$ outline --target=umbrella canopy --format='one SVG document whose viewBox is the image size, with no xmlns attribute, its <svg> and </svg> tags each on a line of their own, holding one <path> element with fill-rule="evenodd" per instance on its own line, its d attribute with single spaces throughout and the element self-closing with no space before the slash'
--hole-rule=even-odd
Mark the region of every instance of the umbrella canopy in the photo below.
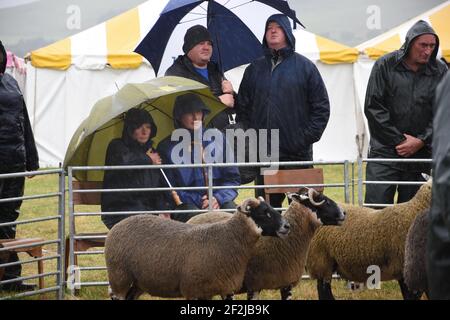
<svg viewBox="0 0 450 320">
<path fill-rule="evenodd" d="M 99 100 L 94 106 L 88 117 L 83 121 L 74 134 L 67 149 L 64 161 L 64 168 L 71 166 L 104 166 L 106 151 L 111 140 L 122 136 L 124 113 L 134 107 L 145 109 L 151 114 L 158 129 L 157 134 L 153 139 L 155 145 L 171 134 L 174 128 L 174 123 L 172 118 L 174 102 L 177 96 L 189 92 L 198 94 L 205 104 L 212 110 L 205 119 L 206 123 L 226 107 L 211 93 L 207 86 L 195 81 L 179 77 L 170 76 L 154 79 L 148 82 L 127 84 L 115 94 Z M 80 181 L 103 181 L 103 171 L 75 171 L 74 176 Z"/>
<path fill-rule="evenodd" d="M 249 63 L 263 55 L 261 41 L 264 35 L 265 20 L 274 13 L 283 13 L 297 23 L 301 24 L 285 0 L 279 0 L 171 0 L 166 6 L 155 24 L 143 40 L 137 47 L 135 51 L 143 56 L 151 63 L 156 75 L 165 71 L 181 51 L 184 35 L 187 29 L 198 24 L 205 26 L 210 32 L 214 46 L 212 60 L 218 63 L 220 69 L 224 72 L 238 66 Z"/>
</svg>

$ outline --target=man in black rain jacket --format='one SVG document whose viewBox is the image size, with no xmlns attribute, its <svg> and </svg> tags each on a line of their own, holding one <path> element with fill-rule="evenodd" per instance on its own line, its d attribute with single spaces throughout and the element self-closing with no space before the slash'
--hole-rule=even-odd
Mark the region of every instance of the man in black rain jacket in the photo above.
<svg viewBox="0 0 450 320">
<path fill-rule="evenodd" d="M 432 108 L 436 86 L 442 78 L 447 68 L 440 60 L 436 59 L 439 46 L 439 38 L 429 24 L 421 20 L 414 24 L 407 33 L 405 42 L 400 49 L 386 55 L 377 60 L 372 70 L 367 88 L 364 111 L 367 118 L 371 137 L 369 154 L 369 158 L 431 158 L 432 125 L 433 113 Z M 381 163 L 371 162 L 367 164 L 366 181 L 421 181 L 421 172 L 429 172 L 429 165 L 422 163 Z M 368 184 L 366 190 L 365 203 L 392 204 L 396 190 L 398 190 L 398 202 L 405 202 L 412 198 L 420 186 L 415 185 L 381 185 Z"/>
<path fill-rule="evenodd" d="M 177 76 L 187 78 L 208 85 L 213 94 L 223 103 L 228 107 L 209 122 L 209 126 L 220 130 L 224 130 L 231 125 L 235 124 L 236 113 L 234 109 L 234 92 L 231 82 L 226 79 L 216 63 L 209 61 L 212 55 L 213 45 L 209 31 L 204 26 L 196 25 L 187 30 L 184 38 L 183 51 L 185 54 L 178 57 L 165 73 L 166 76 Z"/>
<path fill-rule="evenodd" d="M 450 138 L 450 74 L 447 74 L 437 91 L 436 109 L 433 127 L 434 131 L 433 142 L 433 195 L 429 229 L 427 241 L 427 270 L 429 290 L 431 299 L 450 299 Z"/>
<path fill-rule="evenodd" d="M 39 168 L 38 155 L 26 107 L 22 94 L 15 79 L 5 72 L 7 60 L 6 51 L 0 41 L 0 174 L 12 173 L 37 170 Z M 24 191 L 25 177 L 17 177 L 19 178 L 0 179 L 0 199 L 5 198 L 23 197 Z M 0 203 L 0 223 L 6 223 L 15 221 L 21 212 L 19 211 L 22 201 L 15 201 L 13 202 Z M 25 284 L 20 281 L 10 283 L 1 285 L 0 290 L 16 290 L 20 291 L 32 289 L 34 286 Z M 5 274 L 2 280 L 8 280 L 19 277 L 21 273 L 21 265 L 16 265 L 5 268 Z M 0 239 L 8 239 L 15 238 L 16 234 L 16 225 L 0 227 Z M 8 262 L 16 262 L 19 260 L 16 253 L 11 253 Z"/>
</svg>

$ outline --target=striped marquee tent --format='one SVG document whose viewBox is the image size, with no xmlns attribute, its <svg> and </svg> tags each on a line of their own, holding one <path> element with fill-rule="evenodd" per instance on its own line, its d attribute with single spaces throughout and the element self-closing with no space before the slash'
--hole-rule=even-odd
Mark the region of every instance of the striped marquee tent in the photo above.
<svg viewBox="0 0 450 320">
<path fill-rule="evenodd" d="M 426 12 L 375 38 L 361 44 L 357 48 L 371 59 L 375 60 L 387 53 L 391 52 L 400 48 L 404 41 L 407 31 L 419 20 L 428 21 L 440 38 L 440 54 L 448 61 L 450 61 L 450 1 L 446 1 L 446 2 Z"/>
<path fill-rule="evenodd" d="M 134 49 L 146 35 L 157 19 L 168 0 L 159 1 L 150 0 L 129 11 L 85 31 L 57 42 L 41 49 L 31 52 L 31 59 L 33 67 L 65 70 L 74 65 L 80 69 L 102 69 L 107 65 L 115 69 L 124 69 L 137 68 L 143 63 L 143 59 L 140 55 L 133 52 Z M 295 30 L 298 41 L 297 51 L 314 61 L 319 61 L 330 64 L 355 62 L 358 53 L 354 48 L 350 48 L 303 30 Z M 263 35 L 257 35 L 261 40 Z M 180 43 L 180 54 L 182 53 Z"/>
<path fill-rule="evenodd" d="M 27 64 L 27 103 L 39 151 L 42 166 L 55 166 L 64 158 L 65 151 L 74 131 L 85 117 L 89 114 L 90 109 L 98 99 L 112 94 L 129 82 L 141 82 L 156 77 L 150 64 L 133 50 L 146 35 L 156 21 L 168 0 L 149 0 L 134 8 L 101 24 L 47 46 L 31 52 L 30 56 L 31 64 Z M 315 146 L 317 159 L 335 160 L 337 155 L 343 158 L 354 158 L 356 147 L 350 146 L 354 139 L 355 130 L 350 127 L 345 129 L 334 127 L 354 114 L 354 108 L 347 101 L 353 97 L 353 87 L 344 84 L 352 81 L 352 63 L 356 61 L 358 56 L 357 49 L 348 47 L 303 30 L 295 30 L 297 46 L 296 51 L 311 59 L 317 66 L 325 81 L 333 104 L 332 118 L 321 142 Z M 241 80 L 244 66 L 227 72 L 227 77 L 233 82 L 236 92 Z M 182 54 L 182 39 L 180 39 L 178 51 Z M 262 39 L 262 33 L 257 38 Z"/>
</svg>

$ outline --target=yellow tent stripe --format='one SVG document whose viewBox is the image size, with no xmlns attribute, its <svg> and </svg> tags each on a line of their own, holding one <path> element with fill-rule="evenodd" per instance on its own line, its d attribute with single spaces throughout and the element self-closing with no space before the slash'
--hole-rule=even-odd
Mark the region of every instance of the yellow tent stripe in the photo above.
<svg viewBox="0 0 450 320">
<path fill-rule="evenodd" d="M 140 28 L 139 11 L 137 7 L 107 21 L 106 24 L 107 48 L 108 52 L 107 59 L 108 63 L 114 68 L 121 69 L 135 68 L 139 67 L 142 62 L 142 58 L 140 55 L 133 52 L 140 39 Z"/>
<path fill-rule="evenodd" d="M 440 46 L 442 50 L 442 54 L 447 61 L 450 61 L 450 23 L 449 19 L 450 15 L 450 5 L 446 6 L 446 7 L 431 15 L 430 16 L 430 21 L 436 33 L 438 34 L 440 42 Z"/>
<path fill-rule="evenodd" d="M 356 48 L 351 48 L 330 40 L 319 36 L 316 36 L 317 45 L 319 49 L 320 55 L 320 60 L 324 63 L 330 64 L 345 63 L 351 63 L 356 61 L 358 56 L 358 52 Z"/>
<path fill-rule="evenodd" d="M 379 43 L 376 46 L 372 47 L 366 49 L 365 52 L 370 58 L 375 60 L 387 53 L 397 50 L 401 47 L 402 43 L 399 34 L 396 34 Z"/>
<path fill-rule="evenodd" d="M 71 63 L 71 42 L 70 38 L 65 38 L 46 47 L 31 52 L 31 62 L 34 67 L 51 68 L 65 70 L 70 67 Z"/>
</svg>

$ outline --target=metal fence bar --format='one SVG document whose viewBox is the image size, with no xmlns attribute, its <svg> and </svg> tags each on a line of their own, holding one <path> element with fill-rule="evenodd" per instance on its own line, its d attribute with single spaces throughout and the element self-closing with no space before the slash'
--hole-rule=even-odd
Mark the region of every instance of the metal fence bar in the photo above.
<svg viewBox="0 0 450 320">
<path fill-rule="evenodd" d="M 349 203 L 350 196 L 349 195 L 349 161 L 345 160 L 347 161 L 344 161 L 344 195 L 345 203 Z"/>
<path fill-rule="evenodd" d="M 387 184 L 389 185 L 393 184 L 400 185 L 421 185 L 425 183 L 425 181 L 363 181 L 363 184 L 383 185 Z"/>
<path fill-rule="evenodd" d="M 74 245 L 75 227 L 74 207 L 73 196 L 73 186 L 72 188 L 73 180 L 73 171 L 72 167 L 68 167 L 68 193 L 69 191 L 68 200 L 69 222 L 69 265 L 65 267 L 66 271 L 69 267 L 72 273 L 67 276 L 73 277 L 74 268 L 70 268 L 70 267 L 75 265 Z M 71 295 L 75 295 L 75 286 L 70 286 L 70 291 Z M 65 279 L 65 284 L 68 279 Z"/>
<path fill-rule="evenodd" d="M 14 246 L 9 247 L 5 248 L 0 248 L 0 252 L 5 251 L 10 251 L 14 249 L 26 248 L 33 247 L 41 246 L 49 244 L 57 243 L 59 242 L 59 238 L 58 240 L 51 240 L 38 242 L 25 244 Z"/>
<path fill-rule="evenodd" d="M 51 170 L 31 171 L 22 172 L 14 173 L 0 174 L 0 179 L 4 179 L 22 177 L 32 176 L 47 175 L 61 173 L 62 169 L 49 169 Z"/>
<path fill-rule="evenodd" d="M 55 291 L 61 290 L 61 286 L 56 286 L 54 287 L 46 288 L 23 293 L 17 294 L 13 296 L 0 297 L 0 300 L 7 300 L 20 298 L 42 294 Z"/>
<path fill-rule="evenodd" d="M 47 221 L 52 220 L 60 219 L 61 218 L 58 214 L 58 216 L 52 216 L 44 218 L 40 218 L 25 220 L 11 222 L 5 223 L 0 223 L 0 227 L 8 226 L 13 225 L 29 224 L 31 223 Z"/>
<path fill-rule="evenodd" d="M 94 255 L 103 254 L 104 252 L 104 250 L 93 250 L 89 251 L 74 251 L 74 254 L 77 255 Z"/>
<path fill-rule="evenodd" d="M 118 189 L 81 189 L 73 190 L 73 193 L 111 193 L 134 192 L 147 192 L 151 191 L 154 192 L 161 191 L 184 190 L 208 190 L 211 187 L 205 186 L 203 187 L 175 187 L 171 188 L 167 187 L 155 188 L 140 188 Z M 284 184 L 262 185 L 255 185 L 233 186 L 233 189 L 252 189 L 273 188 L 277 188 L 284 187 L 288 188 L 301 187 L 345 187 L 345 183 L 330 183 L 326 184 Z M 229 189 L 231 186 L 212 186 L 211 189 L 214 190 Z"/>
<path fill-rule="evenodd" d="M 212 203 L 211 199 L 213 199 L 213 168 L 212 166 L 208 166 L 208 172 L 207 176 L 208 182 L 208 208 L 209 210 L 213 210 Z"/>
<path fill-rule="evenodd" d="M 12 283 L 20 281 L 35 279 L 40 278 L 56 275 L 59 273 L 55 272 L 49 272 L 47 273 L 43 273 L 31 276 L 19 277 L 8 280 L 0 281 L 0 284 L 5 284 Z"/>
<path fill-rule="evenodd" d="M 37 195 L 27 196 L 17 197 L 4 199 L 0 199 L 0 203 L 11 202 L 22 200 L 28 200 L 41 199 L 46 198 L 57 197 L 60 195 L 59 192 L 57 193 L 41 194 Z"/>
<path fill-rule="evenodd" d="M 361 206 L 362 206 L 363 201 L 362 196 L 363 198 L 363 183 L 362 185 L 363 177 L 363 160 L 359 155 L 357 159 L 358 165 L 358 205 Z"/>
<path fill-rule="evenodd" d="M 58 250 L 59 256 L 57 262 L 58 267 L 58 271 L 57 282 L 59 289 L 56 294 L 56 298 L 59 300 L 63 300 L 65 291 L 64 289 L 65 283 L 65 263 L 64 259 L 65 255 L 65 175 L 63 170 L 59 174 L 59 189 L 60 193 L 58 203 L 58 212 L 61 217 L 59 221 L 58 230 L 58 238 L 61 240 L 58 244 Z"/>
<path fill-rule="evenodd" d="M 79 270 L 82 271 L 100 271 L 107 270 L 107 267 L 105 266 L 99 266 L 95 267 L 79 267 Z"/>
<path fill-rule="evenodd" d="M 8 267 L 21 264 L 29 264 L 34 263 L 40 261 L 52 260 L 55 259 L 59 257 L 59 255 L 53 255 L 55 256 L 45 257 L 36 258 L 32 259 L 23 261 L 12 262 L 3 264 L 0 264 L 0 268 Z"/>
<path fill-rule="evenodd" d="M 213 168 L 218 167 L 243 167 L 254 166 L 261 167 L 276 166 L 280 166 L 287 167 L 285 166 L 314 165 L 340 165 L 344 164 L 344 161 L 290 161 L 286 162 L 257 162 L 235 163 L 217 163 L 195 164 L 173 164 L 151 165 L 138 165 L 116 166 L 77 166 L 71 167 L 73 171 L 90 171 L 113 170 L 147 169 L 168 169 L 191 168 L 198 168 L 212 166 Z"/>
<path fill-rule="evenodd" d="M 398 158 L 363 158 L 362 161 L 365 162 L 376 162 L 381 163 L 385 162 L 390 163 L 432 163 L 432 159 L 406 158 L 402 159 Z"/>
<path fill-rule="evenodd" d="M 107 282 L 76 282 L 74 283 L 74 287 L 89 286 L 108 286 L 109 284 L 109 282 L 105 281 Z"/>
</svg>

